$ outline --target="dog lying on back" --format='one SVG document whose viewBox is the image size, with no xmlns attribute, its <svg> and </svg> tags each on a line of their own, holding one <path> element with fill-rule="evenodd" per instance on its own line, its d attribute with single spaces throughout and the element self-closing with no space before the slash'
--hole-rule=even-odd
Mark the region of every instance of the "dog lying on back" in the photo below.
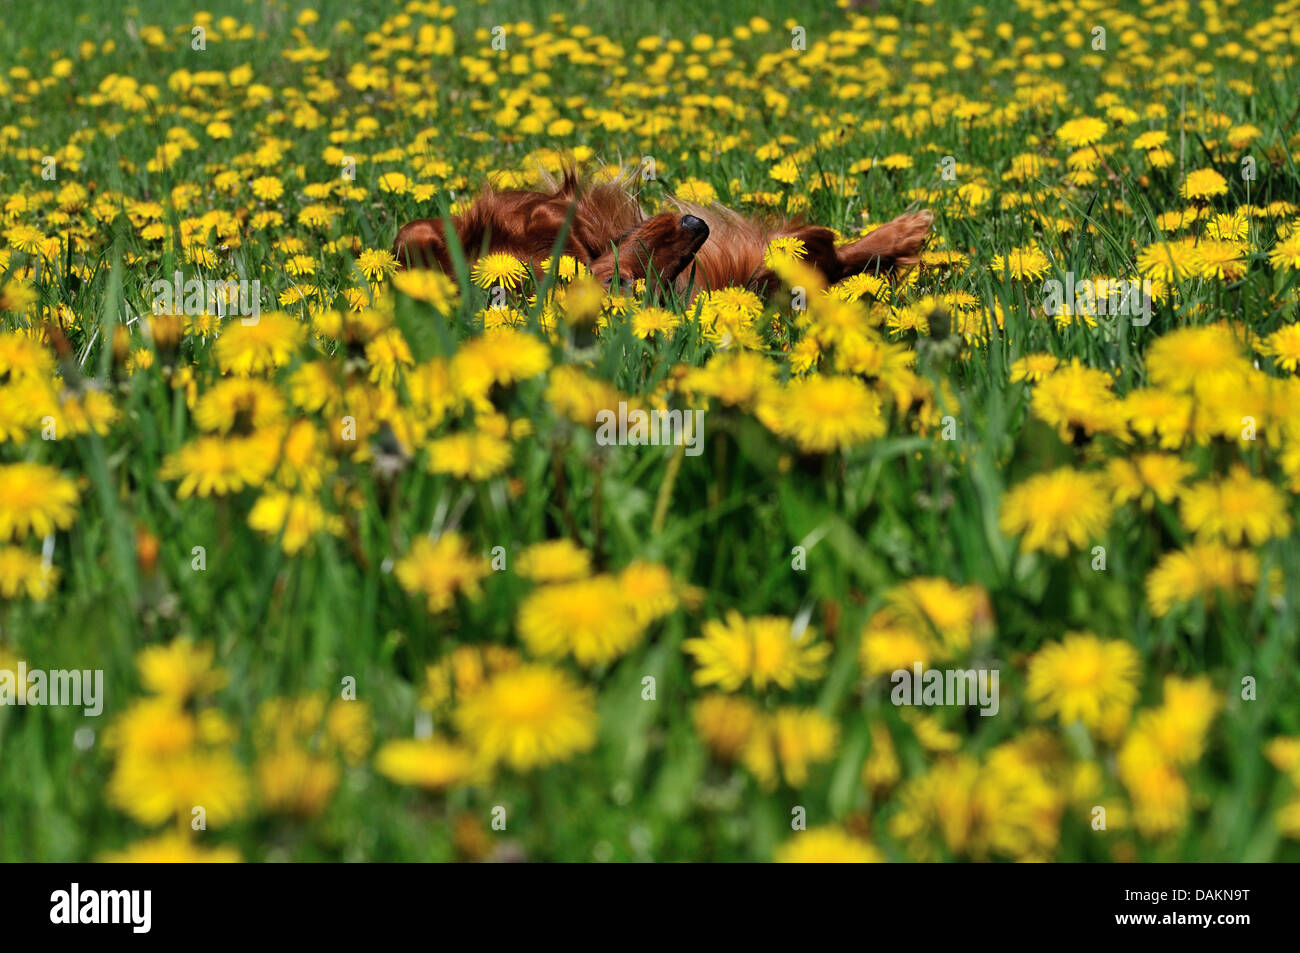
<svg viewBox="0 0 1300 953">
<path fill-rule="evenodd" d="M 451 217 L 450 227 L 469 262 L 489 253 L 508 252 L 543 275 L 542 262 L 551 256 L 568 220 L 569 226 L 560 252 L 586 265 L 607 287 L 616 279 L 626 288 L 643 278 L 657 290 L 675 289 L 679 294 L 739 285 L 766 296 L 777 286 L 777 278 L 763 263 L 770 241 L 788 236 L 803 242 L 805 259 L 831 283 L 861 272 L 888 274 L 916 263 L 934 216 L 928 211 L 905 214 L 853 242 L 837 246 L 831 229 L 784 220 L 766 223 L 750 220 L 729 209 L 672 200 L 677 210 L 646 217 L 625 180 L 583 185 L 572 170 L 559 182 L 548 182 L 551 191 L 487 191 L 464 214 Z M 450 276 L 454 273 L 448 241 L 448 223 L 441 219 L 418 219 L 401 227 L 392 248 L 400 267 L 438 268 Z"/>
</svg>

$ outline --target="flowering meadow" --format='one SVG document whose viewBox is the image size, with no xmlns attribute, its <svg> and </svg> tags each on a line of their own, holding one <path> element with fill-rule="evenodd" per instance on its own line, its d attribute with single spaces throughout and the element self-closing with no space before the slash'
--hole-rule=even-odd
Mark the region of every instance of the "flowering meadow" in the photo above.
<svg viewBox="0 0 1300 953">
<path fill-rule="evenodd" d="M 1042 0 L 833 3 L 376 2 L 47 0 L 0 14 L 0 860 L 1266 861 L 1300 859 L 1300 167 L 1300 2 Z M 538 188 L 565 169 L 632 183 L 647 214 L 683 200 L 827 225 L 848 241 L 908 210 L 933 210 L 933 233 L 915 268 L 825 283 L 791 240 L 767 248 L 783 287 L 766 301 L 743 287 L 668 295 L 594 281 L 581 263 L 557 253 L 540 271 L 505 255 L 456 261 L 456 274 L 399 269 L 389 250 L 403 222 L 463 210 L 483 188 Z M 697 445 L 602 440 L 598 418 L 622 411 L 695 411 Z M 970 673 L 971 694 L 954 702 L 952 673 Z M 54 673 L 85 675 L 73 701 Z M 101 675 L 96 714 L 83 692 Z"/>
</svg>

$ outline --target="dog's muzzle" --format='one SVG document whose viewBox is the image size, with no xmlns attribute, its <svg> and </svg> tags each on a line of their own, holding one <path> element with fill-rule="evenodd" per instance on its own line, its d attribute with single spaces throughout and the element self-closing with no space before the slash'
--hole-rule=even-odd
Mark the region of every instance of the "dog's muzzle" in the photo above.
<svg viewBox="0 0 1300 953">
<path fill-rule="evenodd" d="M 701 219 L 695 216 L 689 215 L 684 215 L 679 222 L 679 226 L 684 230 L 699 238 L 707 238 L 709 231 L 708 225 Z"/>
</svg>

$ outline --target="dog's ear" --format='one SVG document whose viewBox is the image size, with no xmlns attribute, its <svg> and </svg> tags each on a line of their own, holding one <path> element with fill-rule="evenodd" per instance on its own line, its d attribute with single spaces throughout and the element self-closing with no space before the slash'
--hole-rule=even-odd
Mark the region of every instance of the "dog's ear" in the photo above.
<svg viewBox="0 0 1300 953">
<path fill-rule="evenodd" d="M 575 211 L 572 204 L 559 201 L 538 202 L 529 215 L 525 234 L 532 247 L 533 256 L 540 259 L 551 255 L 556 240 L 567 223 L 568 229 L 560 254 L 572 256 L 586 265 L 592 259 L 589 250 L 590 237 L 588 224 Z"/>
<path fill-rule="evenodd" d="M 441 218 L 415 220 L 402 227 L 395 238 L 392 253 L 397 260 L 399 268 L 407 267 L 422 268 L 438 268 L 448 275 L 453 275 L 453 269 L 448 249 L 448 224 Z M 449 227 L 454 230 L 458 223 L 454 217 Z"/>
<path fill-rule="evenodd" d="M 842 278 L 862 272 L 884 272 L 896 271 L 919 262 L 919 254 L 927 239 L 934 216 L 928 209 L 920 212 L 902 215 L 874 230 L 863 238 L 837 249 Z"/>
</svg>

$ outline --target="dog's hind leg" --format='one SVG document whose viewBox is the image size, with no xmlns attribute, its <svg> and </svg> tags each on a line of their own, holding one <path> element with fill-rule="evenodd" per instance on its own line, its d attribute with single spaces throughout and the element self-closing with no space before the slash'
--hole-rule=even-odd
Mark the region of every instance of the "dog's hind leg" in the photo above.
<svg viewBox="0 0 1300 953">
<path fill-rule="evenodd" d="M 900 216 L 876 229 L 861 239 L 840 247 L 836 250 L 842 277 L 864 272 L 891 272 L 917 263 L 933 221 L 933 214 L 926 210 Z"/>
</svg>

